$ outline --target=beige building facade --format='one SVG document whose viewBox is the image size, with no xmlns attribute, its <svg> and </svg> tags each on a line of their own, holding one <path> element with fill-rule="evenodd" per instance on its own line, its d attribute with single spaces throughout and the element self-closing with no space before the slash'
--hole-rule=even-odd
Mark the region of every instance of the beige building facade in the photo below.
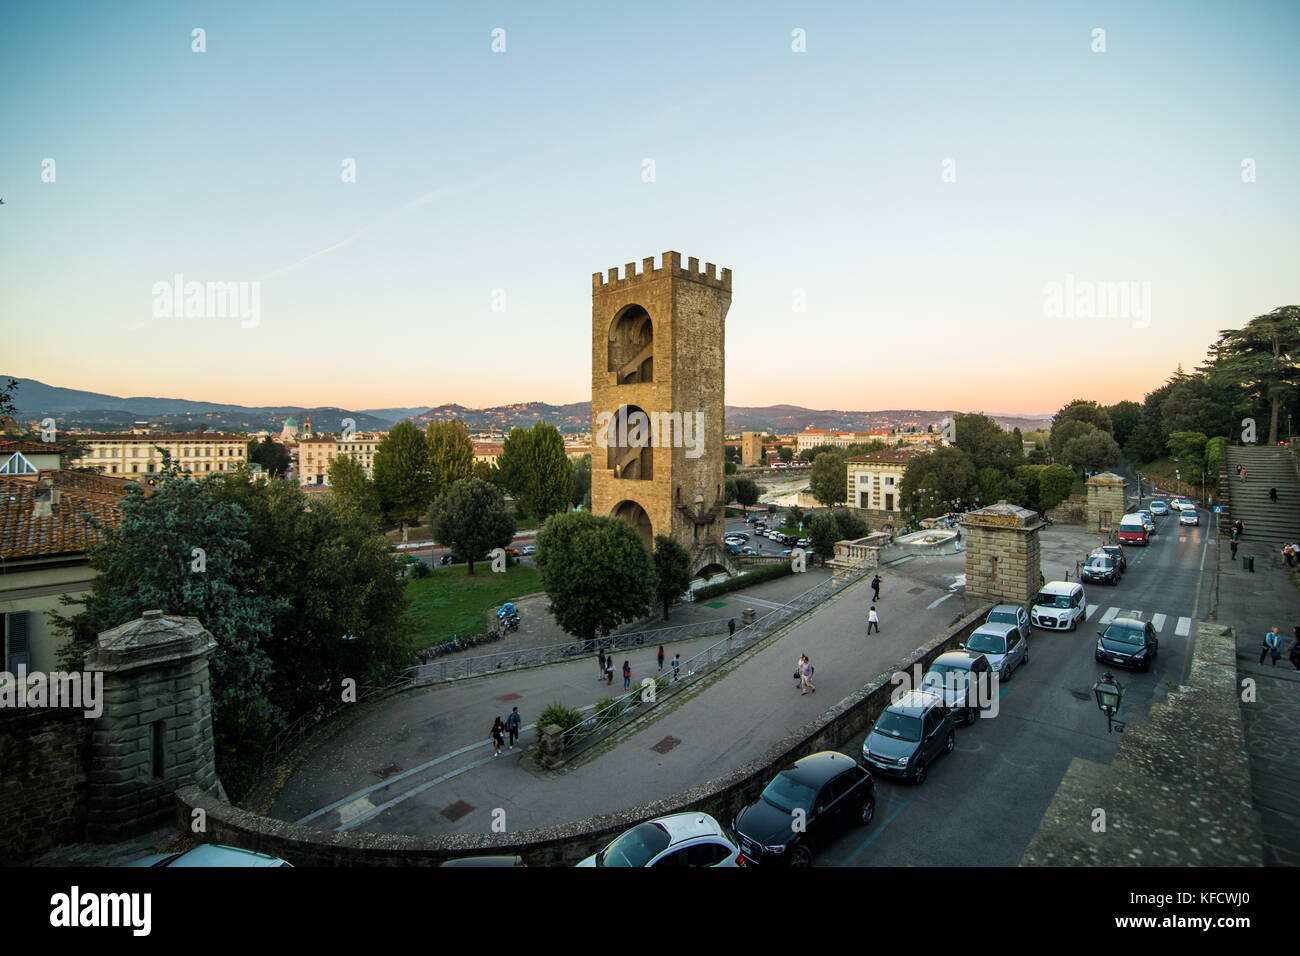
<svg viewBox="0 0 1300 956">
<path fill-rule="evenodd" d="M 328 468 L 336 458 L 346 456 L 354 458 L 363 468 L 368 479 L 373 477 L 374 455 L 383 436 L 378 433 L 356 433 L 349 440 L 326 436 L 300 439 L 297 446 L 299 484 L 305 486 L 328 485 Z"/>
<path fill-rule="evenodd" d="M 921 449 L 899 448 L 850 457 L 846 461 L 847 478 L 846 501 L 849 506 L 869 513 L 873 516 L 891 519 L 898 516 L 902 508 L 901 497 L 901 485 L 907 465 L 912 459 L 923 453 Z"/>
<path fill-rule="evenodd" d="M 127 433 L 66 433 L 66 439 L 81 444 L 84 454 L 72 462 L 72 467 L 92 469 L 104 475 L 134 479 L 160 472 L 164 449 L 183 470 L 197 477 L 234 470 L 247 460 L 247 436 L 235 433 L 204 432 L 200 433 L 169 433 L 135 429 Z"/>
</svg>

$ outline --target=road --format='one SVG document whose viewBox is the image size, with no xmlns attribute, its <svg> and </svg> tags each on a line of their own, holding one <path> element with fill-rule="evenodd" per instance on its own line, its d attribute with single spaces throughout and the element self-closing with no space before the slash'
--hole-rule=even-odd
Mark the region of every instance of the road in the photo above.
<svg viewBox="0 0 1300 956">
<path fill-rule="evenodd" d="M 1073 756 L 1109 764 L 1120 741 L 1119 734 L 1108 735 L 1104 716 L 1098 710 L 1090 688 L 1107 671 L 1093 658 L 1097 629 L 1116 616 L 1131 615 L 1152 621 L 1159 635 L 1159 652 L 1151 673 L 1112 670 L 1126 690 L 1120 718 L 1142 721 L 1152 703 L 1187 677 L 1194 619 L 1208 616 L 1214 556 L 1209 540 L 1215 531 L 1213 516 L 1202 510 L 1200 527 L 1179 527 L 1177 514 L 1157 519 L 1159 530 L 1147 548 L 1127 548 L 1128 569 L 1118 586 L 1086 585 L 1087 625 L 1072 633 L 1035 630 L 1030 639 L 1030 662 L 1002 685 L 999 715 L 957 730 L 957 750 L 934 763 L 924 784 L 919 787 L 878 777 L 876 822 L 864 829 L 848 832 L 817 855 L 815 866 L 971 865 L 1010 866 L 1018 865 Z M 845 751 L 860 761 L 864 733 Z"/>
</svg>

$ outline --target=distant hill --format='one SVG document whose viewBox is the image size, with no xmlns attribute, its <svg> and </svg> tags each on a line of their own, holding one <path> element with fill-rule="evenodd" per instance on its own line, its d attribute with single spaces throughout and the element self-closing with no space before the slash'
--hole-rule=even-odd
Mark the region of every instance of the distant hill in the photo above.
<svg viewBox="0 0 1300 956">
<path fill-rule="evenodd" d="M 62 428 L 120 430 L 139 420 L 170 430 L 191 430 L 201 423 L 216 431 L 279 431 L 287 417 L 310 418 L 317 432 L 340 431 L 342 418 L 353 418 L 360 431 L 386 430 L 399 421 L 410 420 L 422 427 L 433 421 L 463 420 L 472 431 L 495 429 L 503 435 L 512 428 L 546 420 L 565 433 L 586 432 L 591 424 L 590 401 L 555 406 L 537 401 L 476 409 L 454 404 L 427 407 L 351 410 L 332 407 L 269 406 L 255 407 L 152 397 L 121 397 L 53 386 L 34 380 L 22 379 L 13 397 L 20 421 L 54 417 Z M 789 433 L 811 428 L 856 431 L 935 424 L 957 412 L 950 410 L 899 409 L 873 411 L 815 410 L 793 405 L 775 405 L 763 407 L 725 406 L 726 430 Z M 1050 424 L 1050 416 L 993 414 L 993 418 L 1006 427 L 1018 427 L 1026 431 Z"/>
</svg>

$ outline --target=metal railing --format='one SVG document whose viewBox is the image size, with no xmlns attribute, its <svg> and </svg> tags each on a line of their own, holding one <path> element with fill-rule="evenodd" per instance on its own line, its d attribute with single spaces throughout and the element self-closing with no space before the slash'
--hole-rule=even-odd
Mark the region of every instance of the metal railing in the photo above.
<svg viewBox="0 0 1300 956">
<path fill-rule="evenodd" d="M 634 688 L 565 731 L 562 740 L 563 754 L 568 758 L 587 749 L 648 712 L 655 706 L 709 674 L 742 651 L 754 646 L 835 593 L 860 580 L 876 569 L 861 567 L 838 573 L 832 577 L 708 647 L 695 656 L 674 666 L 666 664 L 666 672 L 656 678 L 652 696 L 648 686 Z"/>
<path fill-rule="evenodd" d="M 414 684 L 421 685 L 457 680 L 505 671 L 571 661 L 603 651 L 619 650 L 647 645 L 652 646 L 724 632 L 728 629 L 728 621 L 723 618 L 656 629 L 612 634 L 587 641 L 580 640 L 528 648 L 509 649 L 472 657 L 451 655 L 414 666 L 407 671 Z"/>
</svg>

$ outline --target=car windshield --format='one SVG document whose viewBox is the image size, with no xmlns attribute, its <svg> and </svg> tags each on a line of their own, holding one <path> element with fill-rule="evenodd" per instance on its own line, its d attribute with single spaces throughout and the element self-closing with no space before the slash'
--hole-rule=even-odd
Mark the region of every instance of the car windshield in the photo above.
<svg viewBox="0 0 1300 956">
<path fill-rule="evenodd" d="M 665 828 L 655 823 L 644 823 L 623 834 L 597 855 L 596 862 L 598 866 L 631 867 L 643 867 L 670 844 L 670 837 Z"/>
<path fill-rule="evenodd" d="M 1068 608 L 1070 604 L 1069 596 L 1064 594 L 1054 594 L 1042 592 L 1035 599 L 1034 604 L 1041 607 L 1060 608 Z"/>
<path fill-rule="evenodd" d="M 976 632 L 972 634 L 967 644 L 968 649 L 979 652 L 1000 654 L 1006 652 L 1006 638 L 1002 636 Z"/>
<path fill-rule="evenodd" d="M 806 812 L 810 811 L 816 794 L 814 789 L 801 783 L 788 774 L 783 772 L 773 779 L 761 794 L 762 799 L 778 809 L 788 813 L 801 809 Z"/>
<path fill-rule="evenodd" d="M 1017 616 L 1014 612 L 1006 611 L 994 611 L 989 616 L 987 623 L 1017 624 Z"/>
<path fill-rule="evenodd" d="M 1111 566 L 1111 558 L 1107 556 L 1095 556 L 1088 559 L 1087 567 L 1099 570 L 1109 570 Z"/>
<path fill-rule="evenodd" d="M 1142 628 L 1136 628 L 1130 625 L 1111 624 L 1103 634 L 1104 639 L 1119 643 L 1134 645 L 1142 645 L 1144 641 L 1144 632 Z"/>
<path fill-rule="evenodd" d="M 913 742 L 921 740 L 922 723 L 920 717 L 908 716 L 887 709 L 881 715 L 874 728 L 874 732 L 896 739 Z"/>
</svg>

